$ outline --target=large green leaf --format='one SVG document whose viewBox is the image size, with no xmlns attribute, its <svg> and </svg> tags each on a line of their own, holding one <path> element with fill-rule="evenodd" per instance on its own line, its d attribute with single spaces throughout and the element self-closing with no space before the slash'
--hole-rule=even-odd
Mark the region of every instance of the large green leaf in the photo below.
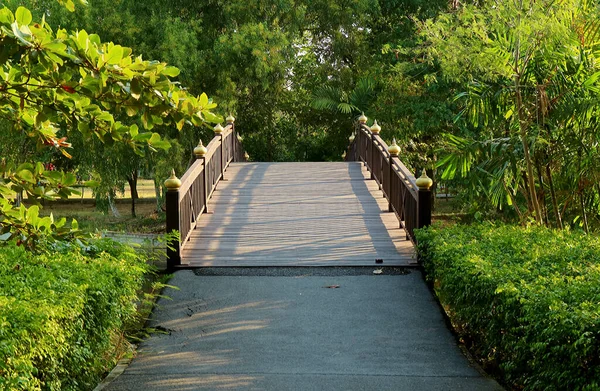
<svg viewBox="0 0 600 391">
<path fill-rule="evenodd" d="M 123 48 L 118 45 L 114 45 L 108 52 L 105 56 L 105 59 L 106 63 L 113 65 L 113 64 L 117 64 L 122 60 L 123 56 Z"/>
<path fill-rule="evenodd" d="M 15 17 L 18 24 L 22 26 L 23 25 L 28 26 L 32 21 L 32 15 L 30 11 L 26 8 L 22 6 L 18 7 L 15 13 Z"/>
</svg>

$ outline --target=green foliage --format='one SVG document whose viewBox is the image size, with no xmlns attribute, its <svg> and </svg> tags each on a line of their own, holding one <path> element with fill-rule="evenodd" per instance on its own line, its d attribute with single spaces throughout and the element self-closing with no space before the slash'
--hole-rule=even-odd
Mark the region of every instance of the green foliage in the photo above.
<svg viewBox="0 0 600 391">
<path fill-rule="evenodd" d="M 419 252 L 428 276 L 439 298 L 460 333 L 473 344 L 472 349 L 488 368 L 499 367 L 505 381 L 518 389 L 533 390 L 594 390 L 600 388 L 600 257 L 600 240 L 596 237 L 568 231 L 556 231 L 539 227 L 524 228 L 504 225 L 481 224 L 472 226 L 434 227 L 418 231 Z"/>
<path fill-rule="evenodd" d="M 72 187 L 76 182 L 76 178 L 74 174 L 55 171 L 46 171 L 42 163 L 31 164 L 26 162 L 17 167 L 4 161 L 0 166 L 0 218 L 0 243 L 14 240 L 30 249 L 34 249 L 39 245 L 51 241 L 69 239 L 79 234 L 77 221 L 73 220 L 68 224 L 64 218 L 55 221 L 52 215 L 44 217 L 39 215 L 40 208 L 37 204 L 28 208 L 23 205 L 15 206 L 9 198 L 14 194 L 24 192 L 31 200 L 42 199 L 54 199 L 58 197 L 65 198 L 72 194 L 77 193 Z M 7 184 L 11 184 L 10 189 Z"/>
<path fill-rule="evenodd" d="M 316 87 L 330 80 L 334 86 L 350 91 L 363 75 L 359 67 L 368 64 L 369 48 L 367 22 L 380 12 L 378 1 L 364 0 L 353 2 L 322 0 L 306 2 L 262 0 L 251 3 L 237 0 L 224 3 L 177 0 L 173 3 L 151 0 L 142 2 L 129 0 L 116 1 L 90 0 L 88 7 L 76 7 L 76 18 L 67 18 L 66 13 L 54 5 L 47 20 L 74 29 L 84 29 L 96 32 L 104 38 L 125 44 L 150 57 L 167 61 L 181 69 L 180 80 L 193 91 L 205 91 L 219 101 L 220 105 L 237 117 L 236 127 L 245 135 L 252 133 L 251 138 L 260 141 L 249 146 L 249 155 L 262 160 L 288 159 L 292 156 L 306 156 L 304 146 L 286 142 L 300 133 L 322 132 L 324 126 L 310 109 L 309 100 Z M 338 158 L 351 129 L 344 121 L 325 124 L 334 133 L 344 132 L 344 137 L 333 137 L 337 141 L 334 146 L 326 144 L 332 137 L 322 137 L 324 144 L 318 145 L 319 152 L 328 149 L 327 159 Z M 43 2 L 33 0 L 28 2 L 41 13 L 49 6 Z M 279 130 L 283 126 L 292 134 L 284 134 Z"/>
<path fill-rule="evenodd" d="M 133 249 L 103 239 L 82 248 L 75 246 L 62 246 L 51 252 L 35 255 L 21 247 L 11 244 L 0 247 L 0 390 L 79 390 L 94 388 L 103 372 L 113 365 L 111 354 L 114 349 L 114 338 L 126 322 L 132 319 L 136 311 L 137 292 L 140 288 L 148 268 L 144 260 Z"/>
<path fill-rule="evenodd" d="M 133 154 L 143 156 L 146 151 L 166 150 L 171 144 L 158 133 L 150 131 L 157 127 L 171 125 L 180 130 L 187 124 L 195 126 L 223 120 L 211 111 L 217 106 L 204 92 L 196 97 L 171 79 L 179 75 L 178 69 L 161 62 L 143 60 L 141 56 L 132 56 L 132 49 L 111 43 L 103 43 L 97 34 L 89 34 L 84 30 L 69 32 L 64 29 L 53 30 L 44 20 L 35 21 L 31 12 L 21 5 L 13 14 L 6 6 L 0 10 L 0 39 L 2 46 L 0 53 L 0 118 L 10 125 L 8 133 L 33 141 L 39 149 L 51 149 L 71 158 L 68 148 L 73 147 L 69 139 L 104 143 L 107 149 L 114 145 L 131 148 L 130 154 L 116 148 L 110 152 L 125 156 L 119 163 L 120 168 L 130 174 L 133 184 L 137 179 L 137 169 L 141 160 Z M 64 222 L 54 223 L 49 217 L 33 223 L 27 219 L 36 219 L 37 209 L 29 212 L 22 206 L 11 208 L 13 194 L 25 193 L 33 202 L 40 198 L 65 198 L 72 193 L 76 178 L 74 174 L 46 171 L 41 163 L 16 165 L 14 160 L 2 164 L 2 177 L 0 181 L 0 233 L 4 239 L 16 237 L 29 243 L 36 240 L 35 229 L 47 237 L 53 237 L 49 231 L 54 231 L 61 237 Z M 136 116 L 141 127 L 128 118 Z M 69 8 L 74 4 L 70 1 L 64 4 Z M 113 182 L 108 192 L 114 192 Z"/>
<path fill-rule="evenodd" d="M 375 81 L 371 78 L 360 79 L 355 88 L 351 93 L 347 94 L 343 91 L 335 88 L 329 85 L 322 86 L 317 89 L 313 97 L 312 105 L 315 109 L 322 110 L 337 111 L 345 115 L 355 114 L 367 110 L 375 95 L 375 91 L 377 87 Z"/>
<path fill-rule="evenodd" d="M 408 140 L 413 130 L 421 134 L 436 134 L 451 118 L 446 109 L 447 94 L 433 99 L 431 89 L 421 89 L 423 74 L 420 70 L 406 78 L 399 77 L 395 66 L 400 62 L 411 63 L 422 55 L 409 53 L 398 58 L 396 52 L 383 54 L 381 48 L 392 41 L 395 47 L 413 45 L 417 38 L 416 21 L 431 17 L 447 6 L 446 0 L 360 0 L 349 2 L 341 0 L 283 1 L 261 0 L 250 3 L 238 0 L 223 2 L 203 2 L 180 0 L 168 3 L 156 0 L 137 1 L 133 0 L 89 0 L 88 7 L 76 7 L 74 15 L 63 9 L 53 0 L 8 0 L 9 6 L 26 3 L 38 15 L 46 14 L 48 22 L 73 30 L 83 29 L 96 32 L 104 39 L 121 43 L 146 56 L 168 62 L 181 70 L 179 80 L 195 93 L 205 91 L 219 102 L 225 113 L 232 112 L 237 118 L 237 128 L 251 144 L 245 145 L 253 159 L 264 160 L 312 159 L 339 160 L 352 128 L 350 113 L 364 112 L 386 124 L 385 134 Z M 322 96 L 333 91 L 335 112 L 312 109 L 312 98 Z M 404 94 L 404 82 L 409 83 L 418 96 Z M 192 149 L 202 135 L 196 134 Z M 309 143 L 315 151 L 307 150 Z"/>
<path fill-rule="evenodd" d="M 455 97 L 458 109 L 451 135 L 438 151 L 443 156 L 438 165 L 443 167 L 445 177 L 450 178 L 459 173 L 468 179 L 469 186 L 463 189 L 472 194 L 484 192 L 493 208 L 512 207 L 522 222 L 534 218 L 538 223 L 561 228 L 577 218 L 588 231 L 588 216 L 597 218 L 600 205 L 596 186 L 598 175 L 598 125 L 599 63 L 598 9 L 596 3 L 586 0 L 563 1 L 527 1 L 465 5 L 420 24 L 430 65 L 440 67 L 439 78 L 456 84 L 459 89 Z M 581 181 L 580 176 L 595 179 Z"/>
<path fill-rule="evenodd" d="M 0 74 L 3 82 L 0 103 L 2 116 L 28 131 L 31 137 L 44 144 L 58 148 L 68 147 L 64 137 L 58 137 L 59 129 L 76 130 L 87 136 L 93 135 L 107 142 L 124 141 L 133 146 L 147 145 L 158 148 L 168 147 L 156 133 L 139 132 L 137 124 L 128 126 L 114 119 L 114 114 L 121 112 L 130 116 L 140 113 L 144 128 L 149 130 L 166 122 L 175 123 L 180 129 L 186 121 L 200 126 L 206 116 L 215 119 L 210 110 L 217 106 L 204 94 L 194 98 L 169 79 L 180 74 L 178 69 L 156 61 L 147 61 L 139 57 L 132 57 L 132 49 L 109 43 L 102 43 L 97 35 L 81 30 L 75 33 L 59 30 L 55 33 L 45 22 L 33 23 L 31 12 L 20 6 L 14 16 L 8 8 L 3 8 L 0 13 L 4 57 L 0 58 L 4 65 Z"/>
</svg>

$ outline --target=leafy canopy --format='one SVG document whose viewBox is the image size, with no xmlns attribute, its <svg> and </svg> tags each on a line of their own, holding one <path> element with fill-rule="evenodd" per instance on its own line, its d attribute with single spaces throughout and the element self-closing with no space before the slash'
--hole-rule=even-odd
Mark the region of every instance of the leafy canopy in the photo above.
<svg viewBox="0 0 600 391">
<path fill-rule="evenodd" d="M 39 148 L 46 147 L 55 148 L 68 157 L 69 135 L 78 131 L 85 138 L 94 137 L 108 144 L 119 142 L 129 145 L 139 154 L 143 154 L 144 147 L 165 149 L 170 146 L 159 134 L 151 131 L 155 125 L 174 124 L 179 130 L 187 123 L 196 126 L 202 125 L 205 121 L 214 122 L 223 120 L 211 111 L 217 105 L 205 94 L 194 96 L 172 79 L 179 74 L 179 70 L 162 62 L 150 61 L 132 55 L 132 49 L 111 43 L 103 43 L 98 35 L 88 33 L 84 30 L 69 32 L 63 29 L 53 30 L 43 19 L 37 23 L 28 9 L 20 6 L 14 13 L 5 6 L 0 12 L 0 117 L 12 122 L 14 134 L 23 133 L 37 142 Z M 27 237 L 31 227 L 26 224 L 30 211 L 13 208 L 10 198 L 16 192 L 25 192 L 30 199 L 66 197 L 73 192 L 74 177 L 44 170 L 43 165 L 26 163 L 17 167 L 3 162 L 0 183 L 0 238 Z M 135 124 L 129 125 L 115 119 L 117 115 L 124 118 L 141 115 L 142 130 Z"/>
</svg>

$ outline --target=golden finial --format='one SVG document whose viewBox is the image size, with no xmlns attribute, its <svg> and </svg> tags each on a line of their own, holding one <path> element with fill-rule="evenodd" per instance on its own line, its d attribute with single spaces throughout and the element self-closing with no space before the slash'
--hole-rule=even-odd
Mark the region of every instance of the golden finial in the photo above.
<svg viewBox="0 0 600 391">
<path fill-rule="evenodd" d="M 220 123 L 218 124 L 214 127 L 214 133 L 217 134 L 221 134 L 224 130 L 224 129 Z"/>
<path fill-rule="evenodd" d="M 426 171 L 424 168 L 422 174 L 416 181 L 416 186 L 421 190 L 427 190 L 431 187 L 433 183 L 432 179 L 427 176 Z"/>
<path fill-rule="evenodd" d="M 175 171 L 173 168 L 172 171 L 171 175 L 164 183 L 164 184 L 168 191 L 178 191 L 181 186 L 181 182 L 179 178 L 175 175 Z"/>
<path fill-rule="evenodd" d="M 381 127 L 378 125 L 376 119 L 370 129 L 373 134 L 379 134 L 381 130 Z"/>
<path fill-rule="evenodd" d="M 205 156 L 207 152 L 207 150 L 205 146 L 203 145 L 202 140 L 200 140 L 198 145 L 194 148 L 193 152 L 194 154 L 197 158 L 201 158 Z"/>
<path fill-rule="evenodd" d="M 394 138 L 391 145 L 388 148 L 388 152 L 389 152 L 391 156 L 398 156 L 398 155 L 400 152 L 400 147 L 397 145 L 396 140 L 396 139 Z"/>
</svg>

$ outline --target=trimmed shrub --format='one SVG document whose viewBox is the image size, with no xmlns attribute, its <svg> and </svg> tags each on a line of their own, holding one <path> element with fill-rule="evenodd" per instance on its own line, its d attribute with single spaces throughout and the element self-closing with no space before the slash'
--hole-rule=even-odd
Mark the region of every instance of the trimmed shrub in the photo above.
<svg viewBox="0 0 600 391">
<path fill-rule="evenodd" d="M 101 240 L 83 250 L 73 247 L 65 247 L 52 253 L 34 254 L 12 244 L 0 247 L 0 390 L 80 390 L 93 389 L 102 374 L 113 365 L 114 338 L 122 327 L 136 312 L 137 293 L 142 284 L 148 268 L 143 258 L 137 255 L 131 248 L 106 240 Z"/>
<path fill-rule="evenodd" d="M 432 282 L 436 293 L 459 333 L 472 344 L 471 349 L 488 367 L 497 367 L 506 383 L 517 389 L 534 390 L 600 390 L 600 239 L 577 232 L 556 231 L 540 227 L 525 228 L 487 223 L 478 225 L 445 227 L 434 226 L 417 232 L 419 251 L 428 279 Z"/>
</svg>

